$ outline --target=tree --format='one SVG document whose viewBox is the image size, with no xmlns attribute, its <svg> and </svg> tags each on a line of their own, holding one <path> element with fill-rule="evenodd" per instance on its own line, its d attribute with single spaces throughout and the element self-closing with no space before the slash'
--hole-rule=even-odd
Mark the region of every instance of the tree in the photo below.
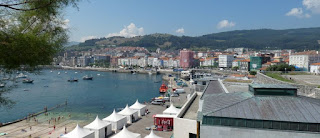
<svg viewBox="0 0 320 138">
<path fill-rule="evenodd" d="M 285 64 L 284 63 L 282 64 L 269 66 L 266 70 L 269 71 L 294 71 L 295 69 L 295 67 L 291 65 Z"/>
<path fill-rule="evenodd" d="M 19 69 L 22 67 L 31 69 L 39 65 L 45 65 L 50 63 L 57 52 L 61 49 L 63 44 L 66 43 L 68 38 L 67 33 L 67 28 L 65 27 L 65 23 L 61 14 L 64 8 L 69 5 L 76 6 L 76 3 L 80 0 L 16 0 L 12 1 L 0 2 L 0 65 L 7 70 Z"/>
<path fill-rule="evenodd" d="M 256 75 L 258 73 L 255 71 L 250 71 L 249 74 L 252 75 Z"/>
</svg>

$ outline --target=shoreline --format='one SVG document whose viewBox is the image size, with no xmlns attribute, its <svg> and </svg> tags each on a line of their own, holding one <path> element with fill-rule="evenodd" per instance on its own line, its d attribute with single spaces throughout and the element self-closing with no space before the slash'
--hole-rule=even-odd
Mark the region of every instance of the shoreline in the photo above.
<svg viewBox="0 0 320 138">
<path fill-rule="evenodd" d="M 150 71 L 148 70 L 138 70 L 134 69 L 132 70 L 128 70 L 117 68 L 97 68 L 81 67 L 73 67 L 65 66 L 61 66 L 59 67 L 54 67 L 52 68 L 59 69 L 76 70 L 94 71 L 105 72 L 109 72 L 126 73 L 133 73 L 144 74 L 148 74 Z M 167 70 L 161 69 L 159 70 L 155 72 L 156 71 L 151 71 L 152 72 L 152 75 L 157 74 L 180 74 L 180 72 L 175 72 L 172 70 Z"/>
</svg>

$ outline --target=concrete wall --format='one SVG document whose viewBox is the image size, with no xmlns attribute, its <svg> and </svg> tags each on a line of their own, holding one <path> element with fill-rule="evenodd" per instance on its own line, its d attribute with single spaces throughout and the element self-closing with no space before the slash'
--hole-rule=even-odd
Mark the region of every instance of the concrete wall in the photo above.
<svg viewBox="0 0 320 138">
<path fill-rule="evenodd" d="M 189 133 L 196 134 L 197 134 L 197 122 L 196 120 L 192 120 L 183 118 L 174 118 L 174 138 L 187 138 L 189 137 Z"/>
<path fill-rule="evenodd" d="M 242 128 L 238 128 L 219 126 L 213 126 L 201 125 L 200 130 L 200 137 L 203 138 L 281 138 L 318 138 L 320 137 L 319 133 L 306 132 L 288 131 L 281 130 L 281 131 L 274 130 L 260 129 Z"/>
<path fill-rule="evenodd" d="M 298 95 L 302 95 L 310 97 L 319 98 L 320 98 L 320 89 L 316 88 L 316 86 L 311 86 L 299 84 L 292 83 L 280 81 L 281 80 L 274 79 L 270 77 L 258 72 L 256 76 L 257 76 L 256 81 L 260 82 L 258 83 L 275 84 L 283 84 L 292 85 L 296 87 L 298 87 Z"/>
</svg>

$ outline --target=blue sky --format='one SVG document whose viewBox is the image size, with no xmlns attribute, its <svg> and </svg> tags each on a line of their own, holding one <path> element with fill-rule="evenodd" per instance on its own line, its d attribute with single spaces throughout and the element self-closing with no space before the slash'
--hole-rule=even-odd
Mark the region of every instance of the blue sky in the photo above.
<svg viewBox="0 0 320 138">
<path fill-rule="evenodd" d="M 129 37 L 140 35 L 156 33 L 167 33 L 177 35 L 198 36 L 211 33 L 221 32 L 235 30 L 268 28 L 275 29 L 301 28 L 314 27 L 320 27 L 320 0 L 197 0 L 107 0 L 83 0 L 79 5 L 79 10 L 69 7 L 65 11 L 65 18 L 68 23 L 68 27 L 70 31 L 70 41 L 82 41 L 86 39 L 98 37 L 105 37 L 119 35 Z"/>
</svg>

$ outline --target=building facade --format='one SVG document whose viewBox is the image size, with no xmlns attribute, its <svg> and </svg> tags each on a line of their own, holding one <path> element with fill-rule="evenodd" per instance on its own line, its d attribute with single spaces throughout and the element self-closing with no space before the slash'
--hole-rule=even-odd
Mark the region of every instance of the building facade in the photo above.
<svg viewBox="0 0 320 138">
<path fill-rule="evenodd" d="M 180 51 L 180 67 L 185 68 L 189 68 L 193 67 L 194 57 L 194 52 L 190 50 L 184 49 Z"/>
<path fill-rule="evenodd" d="M 231 68 L 232 67 L 232 63 L 234 60 L 234 56 L 232 55 L 219 55 L 219 67 L 222 68 Z"/>
</svg>

